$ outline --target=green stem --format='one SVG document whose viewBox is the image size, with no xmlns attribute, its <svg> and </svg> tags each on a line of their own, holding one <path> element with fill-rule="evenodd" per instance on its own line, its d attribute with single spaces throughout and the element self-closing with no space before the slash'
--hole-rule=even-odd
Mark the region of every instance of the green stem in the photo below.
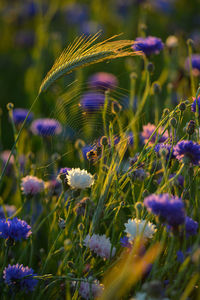
<svg viewBox="0 0 200 300">
<path fill-rule="evenodd" d="M 25 125 L 29 115 L 30 115 L 31 112 L 35 104 L 39 98 L 40 93 L 39 95 L 38 93 L 38 95 L 35 99 L 30 108 L 27 115 L 16 137 L 15 141 L 13 145 L 7 161 L 3 169 L 2 173 L 0 177 L 0 185 L 2 184 L 2 180 L 4 176 L 10 160 L 11 156 L 12 156 L 15 149 L 20 136 Z"/>
</svg>

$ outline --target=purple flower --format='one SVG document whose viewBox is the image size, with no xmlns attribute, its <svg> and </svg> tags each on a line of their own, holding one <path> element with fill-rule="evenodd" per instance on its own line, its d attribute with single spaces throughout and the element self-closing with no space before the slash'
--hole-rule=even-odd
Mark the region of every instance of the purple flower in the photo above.
<svg viewBox="0 0 200 300">
<path fill-rule="evenodd" d="M 59 171 L 59 175 L 64 174 L 64 175 L 68 175 L 68 171 L 72 170 L 70 169 L 72 168 L 65 167 L 63 169 L 62 167 Z"/>
<path fill-rule="evenodd" d="M 194 100 L 191 106 L 191 110 L 192 112 L 196 112 L 196 103 L 198 107 L 198 112 L 200 117 L 200 95 L 197 99 L 195 98 L 192 99 Z"/>
<path fill-rule="evenodd" d="M 170 226 L 175 227 L 179 225 L 184 223 L 185 219 L 185 215 L 184 206 L 182 199 L 174 196 L 170 196 L 170 195 L 166 193 L 167 194 L 161 194 L 159 195 L 153 194 L 149 196 L 144 199 L 144 205 L 147 207 L 148 211 L 158 216 L 170 225 Z"/>
<path fill-rule="evenodd" d="M 89 92 L 84 94 L 83 95 L 80 101 L 80 105 L 84 111 L 89 112 L 94 112 L 100 109 L 104 104 L 105 98 L 104 94 L 93 92 Z"/>
<path fill-rule="evenodd" d="M 166 154 L 166 160 L 168 160 L 170 156 L 170 152 L 171 154 L 171 158 L 175 158 L 174 157 L 173 151 L 174 152 L 172 145 L 168 144 L 160 143 L 161 144 L 157 144 L 154 148 L 154 150 L 160 157 L 160 151 L 162 151 L 162 149 L 165 149 L 167 153 Z"/>
<path fill-rule="evenodd" d="M 62 130 L 62 127 L 60 123 L 56 120 L 54 119 L 45 118 L 41 119 L 37 119 L 34 121 L 33 122 L 31 126 L 31 131 L 32 129 L 33 134 L 45 137 L 47 137 L 60 134 Z"/>
<path fill-rule="evenodd" d="M 138 43 L 136 43 L 132 46 L 133 50 L 137 51 L 141 51 L 146 55 L 157 54 L 163 49 L 164 45 L 161 39 L 156 37 L 149 36 L 145 38 L 139 37 L 135 39 L 137 40 L 134 40 Z"/>
<path fill-rule="evenodd" d="M 9 239 L 17 241 L 22 239 L 26 239 L 32 234 L 30 225 L 29 225 L 23 220 L 19 219 L 16 217 L 12 219 L 0 219 L 0 238 Z"/>
<path fill-rule="evenodd" d="M 192 163 L 194 165 L 199 165 L 200 161 L 200 146 L 199 144 L 192 141 L 184 140 L 182 141 L 180 141 L 174 148 L 174 155 L 179 161 Z"/>
<path fill-rule="evenodd" d="M 196 69 L 196 70 L 200 71 L 200 55 L 198 54 L 193 54 L 191 58 L 192 69 Z M 185 62 L 185 67 L 188 72 L 190 69 L 189 64 L 190 66 L 190 57 L 188 57 Z"/>
<path fill-rule="evenodd" d="M 118 83 L 118 81 L 115 75 L 109 73 L 103 72 L 93 74 L 89 79 L 88 84 L 91 88 L 100 89 L 104 89 L 102 90 L 108 89 L 112 89 L 116 87 Z"/>
<path fill-rule="evenodd" d="M 7 265 L 9 266 L 5 268 L 3 272 L 3 277 L 6 284 L 11 288 L 17 288 L 17 290 L 21 290 L 26 292 L 31 291 L 33 291 L 35 287 L 37 284 L 38 280 L 33 278 L 33 276 L 37 276 L 32 268 L 24 267 L 22 263 L 21 265 L 18 264 L 14 265 Z"/>
<path fill-rule="evenodd" d="M 0 206 L 0 218 L 2 218 L 11 217 L 16 211 L 16 207 L 13 205 L 2 205 L 4 206 Z"/>
<path fill-rule="evenodd" d="M 110 239 L 103 235 L 94 234 L 91 236 L 88 234 L 84 240 L 83 242 L 84 246 L 88 248 L 99 256 L 106 259 L 110 259 L 109 258 L 114 256 L 116 251 L 116 248 L 111 245 Z"/>
<path fill-rule="evenodd" d="M 153 144 L 157 141 L 159 143 L 164 143 L 169 137 L 168 133 L 166 131 L 163 133 L 164 130 L 161 126 L 159 129 L 158 127 L 157 133 L 154 134 L 151 139 L 149 143 L 149 144 Z M 145 144 L 146 144 L 150 137 L 152 135 L 156 128 L 157 127 L 153 124 L 148 123 L 147 125 L 143 125 L 143 130 L 141 134 L 141 135 Z"/>
<path fill-rule="evenodd" d="M 19 124 L 23 123 L 23 122 L 25 119 L 27 115 L 29 110 L 21 108 L 15 108 L 17 109 L 13 109 L 13 120 L 15 124 L 15 125 L 19 125 Z M 30 123 L 31 122 L 33 118 L 33 114 L 31 113 L 30 113 L 26 121 L 28 123 Z"/>
<path fill-rule="evenodd" d="M 191 218 L 187 216 L 185 220 L 185 226 L 186 236 L 190 236 L 195 235 L 197 234 L 198 226 L 198 222 L 195 221 Z"/>
</svg>

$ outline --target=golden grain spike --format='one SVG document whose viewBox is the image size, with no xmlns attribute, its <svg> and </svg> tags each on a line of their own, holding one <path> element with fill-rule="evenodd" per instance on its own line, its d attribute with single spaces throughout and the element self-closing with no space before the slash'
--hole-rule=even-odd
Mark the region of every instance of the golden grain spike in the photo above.
<svg viewBox="0 0 200 300">
<path fill-rule="evenodd" d="M 112 40 L 120 35 L 116 35 L 111 37 L 104 41 L 94 44 L 94 43 L 98 38 L 101 32 L 97 32 L 97 33 L 93 35 L 88 37 L 83 35 L 75 39 L 75 41 L 67 47 L 65 49 L 60 56 L 56 60 L 54 64 L 42 82 L 39 90 L 39 94 L 47 90 L 49 86 L 59 78 L 64 75 L 68 74 L 73 71 L 84 66 L 90 65 L 96 63 L 103 61 L 120 57 L 128 56 L 132 56 L 142 54 L 139 52 L 134 52 L 131 47 L 135 42 L 131 40 L 120 40 L 114 41 Z"/>
</svg>

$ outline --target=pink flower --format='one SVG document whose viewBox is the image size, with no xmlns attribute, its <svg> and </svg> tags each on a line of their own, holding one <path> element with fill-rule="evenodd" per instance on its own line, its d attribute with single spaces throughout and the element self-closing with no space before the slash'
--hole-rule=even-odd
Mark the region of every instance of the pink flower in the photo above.
<svg viewBox="0 0 200 300">
<path fill-rule="evenodd" d="M 103 290 L 104 286 L 101 284 L 100 284 L 98 280 L 92 280 L 92 278 L 88 278 L 89 280 L 89 282 L 82 281 L 80 285 L 79 292 L 82 298 L 87 299 L 91 299 L 91 295 L 94 299 L 95 298 L 100 296 Z"/>
<path fill-rule="evenodd" d="M 21 189 L 23 193 L 23 194 L 28 195 L 34 195 L 38 194 L 44 190 L 44 183 L 42 179 L 36 178 L 38 177 L 27 175 L 29 176 L 25 176 L 27 177 L 22 178 Z"/>
<path fill-rule="evenodd" d="M 110 239 L 103 235 L 102 236 L 94 234 L 93 234 L 90 238 L 89 233 L 84 240 L 84 246 L 89 247 L 91 251 L 93 251 L 99 256 L 103 258 L 108 259 L 111 257 L 109 256 L 114 256 L 116 249 L 114 246 L 112 249 L 112 254 L 111 251 L 111 246 Z"/>
</svg>

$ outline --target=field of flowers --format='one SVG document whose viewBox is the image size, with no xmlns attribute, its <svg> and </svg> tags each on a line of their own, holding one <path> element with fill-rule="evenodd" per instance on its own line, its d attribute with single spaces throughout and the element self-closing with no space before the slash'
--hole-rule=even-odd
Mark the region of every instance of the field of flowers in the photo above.
<svg viewBox="0 0 200 300">
<path fill-rule="evenodd" d="M 0 49 L 1 99 L 0 110 L 0 300 L 43 300 L 97 299 L 104 300 L 200 300 L 200 290 L 200 108 L 200 0 L 182 0 L 79 0 L 75 1 L 51 0 L 1 1 L 0 5 L 1 44 Z"/>
</svg>

